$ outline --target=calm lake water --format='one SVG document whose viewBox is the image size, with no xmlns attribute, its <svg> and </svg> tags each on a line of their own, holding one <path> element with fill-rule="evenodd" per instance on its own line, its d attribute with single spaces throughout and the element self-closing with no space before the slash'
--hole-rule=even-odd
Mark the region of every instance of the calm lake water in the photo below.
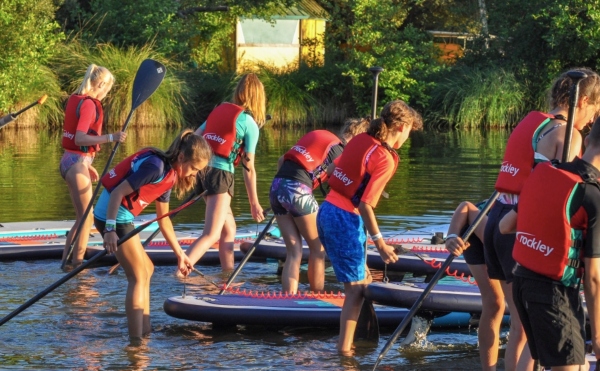
<svg viewBox="0 0 600 371">
<path fill-rule="evenodd" d="M 336 330 L 293 328 L 278 329 L 245 327 L 224 331 L 212 330 L 210 325 L 171 318 L 163 312 L 162 305 L 166 297 L 182 294 L 183 282 L 174 277 L 172 267 L 157 267 L 153 276 L 151 314 L 154 332 L 141 346 L 129 344 L 123 303 L 126 284 L 123 274 L 107 275 L 107 267 L 88 270 L 71 280 L 0 328 L 0 369 L 163 370 L 230 369 L 369 370 L 393 329 L 384 330 L 379 345 L 359 344 L 355 357 L 339 357 L 335 351 Z M 386 189 L 390 199 L 383 199 L 376 211 L 381 228 L 385 231 L 402 230 L 449 222 L 452 211 L 463 200 L 481 201 L 491 194 L 507 138 L 507 132 L 475 132 L 416 133 L 400 151 L 401 163 L 395 176 Z M 65 184 L 57 171 L 61 153 L 59 132 L 19 128 L 16 124 L 0 130 L 0 222 L 74 219 L 74 215 Z M 392 349 L 382 363 L 381 370 L 471 370 L 479 367 L 476 330 L 466 328 L 452 331 L 434 331 L 427 336 L 427 343 L 410 349 Z M 64 275 L 55 261 L 0 263 L 0 318 Z M 266 130 L 262 131 L 257 153 L 258 189 L 263 208 L 268 207 L 268 190 L 274 174 L 277 158 L 308 130 Z M 152 128 L 130 129 L 127 142 L 119 148 L 113 164 L 142 147 L 151 145 L 166 149 L 178 131 Z M 243 288 L 277 291 L 281 289 L 279 278 L 274 274 L 278 265 L 274 263 L 248 263 L 235 282 L 243 282 Z M 242 177 L 239 173 L 236 177 L 236 198 L 232 206 L 238 225 L 262 229 L 251 220 Z M 199 229 L 203 226 L 204 205 L 195 205 L 178 215 L 174 222 L 177 230 Z M 188 292 L 213 292 L 215 288 L 199 277 L 190 277 L 187 282 Z M 219 267 L 199 267 L 208 276 L 218 282 L 226 280 Z M 105 146 L 94 163 L 99 172 L 103 170 L 111 148 Z M 327 273 L 327 290 L 341 290 L 332 272 Z M 173 199 L 172 208 L 181 202 Z"/>
</svg>

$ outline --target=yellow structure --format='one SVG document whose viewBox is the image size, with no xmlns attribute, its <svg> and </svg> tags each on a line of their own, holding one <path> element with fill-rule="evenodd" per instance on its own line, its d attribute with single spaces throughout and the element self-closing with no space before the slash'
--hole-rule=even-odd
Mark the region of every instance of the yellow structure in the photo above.
<svg viewBox="0 0 600 371">
<path fill-rule="evenodd" d="M 237 22 L 235 34 L 235 65 L 238 72 L 252 68 L 258 64 L 273 66 L 279 68 L 297 68 L 302 63 L 312 65 L 323 65 L 325 49 L 324 45 L 325 23 L 327 19 L 327 14 L 314 0 L 301 0 L 296 7 L 282 8 L 280 14 L 273 17 L 271 22 L 256 18 L 240 18 Z"/>
</svg>

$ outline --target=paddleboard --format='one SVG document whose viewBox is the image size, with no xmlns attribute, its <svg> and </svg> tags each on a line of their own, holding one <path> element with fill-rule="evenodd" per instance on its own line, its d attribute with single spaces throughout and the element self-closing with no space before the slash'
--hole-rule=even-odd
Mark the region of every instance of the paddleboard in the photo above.
<svg viewBox="0 0 600 371">
<path fill-rule="evenodd" d="M 449 254 L 443 245 L 433 245 L 425 243 L 411 243 L 401 238 L 392 238 L 387 241 L 398 247 L 398 261 L 394 263 L 386 265 L 377 251 L 374 246 L 369 246 L 367 254 L 367 266 L 372 269 L 382 270 L 387 269 L 388 272 L 394 272 L 411 273 L 418 276 L 425 275 L 433 275 L 448 257 Z M 264 239 L 257 246 L 253 256 L 280 260 L 285 261 L 287 255 L 284 241 L 281 239 Z M 470 275 L 470 271 L 463 257 L 455 257 L 446 274 L 460 276 L 464 277 Z M 307 263 L 309 255 L 309 247 L 304 243 L 302 254 L 302 261 Z M 243 252 L 247 252 L 253 245 L 253 241 L 250 241 L 241 243 L 240 248 Z"/>
<path fill-rule="evenodd" d="M 344 298 L 343 294 L 299 295 L 266 294 L 264 293 L 251 295 L 245 294 L 232 294 L 226 293 L 222 295 L 178 296 L 168 298 L 163 305 L 166 314 L 176 318 L 195 321 L 208 322 L 218 325 L 265 325 L 279 327 L 291 326 L 300 327 L 320 327 L 339 328 L 339 321 Z M 406 309 L 375 305 L 375 310 L 380 327 L 397 327 L 408 312 Z M 444 313 L 438 313 L 433 322 L 433 327 L 453 327 L 468 326 L 471 316 L 467 313 Z"/>
<path fill-rule="evenodd" d="M 4 227 L 0 227 L 0 257 L 0 261 L 23 260 L 61 259 L 66 239 L 66 234 L 75 221 L 63 221 L 61 222 L 43 222 L 3 223 Z M 156 265 L 176 265 L 177 259 L 160 233 L 146 248 L 149 255 Z M 90 233 L 85 259 L 88 259 L 103 249 L 103 241 L 99 232 L 94 228 Z M 176 232 L 176 236 L 184 250 L 203 233 L 199 231 L 192 231 Z M 247 239 L 256 238 L 257 234 L 256 229 L 240 228 L 235 236 L 238 243 Z M 218 250 L 210 248 L 200 261 L 201 264 L 219 264 Z M 142 241 L 149 237 L 158 226 L 155 221 L 139 234 Z M 97 262 L 96 266 L 116 264 L 116 257 L 107 255 Z M 148 214 L 137 218 L 134 223 L 137 226 L 155 218 L 154 214 Z M 244 255 L 236 246 L 235 259 L 240 261 Z M 27 225 L 31 229 L 23 229 Z M 272 227 L 274 232 L 278 228 Z"/>
</svg>

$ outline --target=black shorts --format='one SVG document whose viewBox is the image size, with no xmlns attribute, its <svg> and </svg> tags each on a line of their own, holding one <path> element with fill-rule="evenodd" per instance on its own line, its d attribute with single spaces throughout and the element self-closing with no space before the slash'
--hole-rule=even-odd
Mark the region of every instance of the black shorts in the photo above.
<svg viewBox="0 0 600 371">
<path fill-rule="evenodd" d="M 585 318 L 581 299 L 577 288 L 567 287 L 558 282 L 542 281 L 536 279 L 514 276 L 512 289 L 514 301 L 525 332 L 533 359 L 538 359 L 543 367 L 549 368 L 554 366 L 573 365 L 583 365 L 585 361 L 585 329 L 584 324 Z"/>
<path fill-rule="evenodd" d="M 513 209 L 514 205 L 507 205 L 500 202 L 496 201 L 491 210 L 488 216 L 488 221 L 484 233 L 484 249 L 485 261 L 490 279 L 504 280 L 508 283 L 512 282 L 513 276 L 512 271 L 516 263 L 512 256 L 512 252 L 515 241 L 515 234 L 502 234 L 499 230 L 499 222 L 504 216 Z"/>
<path fill-rule="evenodd" d="M 467 249 L 463 251 L 463 256 L 467 264 L 472 265 L 481 265 L 485 264 L 484 250 L 482 241 L 473 233 L 467 241 L 471 244 Z M 465 225 L 460 232 L 461 237 L 465 233 L 469 226 Z"/>
<path fill-rule="evenodd" d="M 206 171 L 202 174 L 198 173 L 196 190 L 198 195 L 203 191 L 207 191 L 206 196 L 211 195 L 227 193 L 232 197 L 234 196 L 234 173 L 216 168 L 211 167 L 207 167 Z"/>
<path fill-rule="evenodd" d="M 123 237 L 135 229 L 134 224 L 132 223 L 127 223 L 125 224 L 121 223 L 117 223 L 115 229 L 118 237 L 121 238 Z M 100 231 L 101 235 L 104 236 L 105 222 L 100 220 L 96 218 L 94 218 L 94 224 L 97 230 Z"/>
</svg>

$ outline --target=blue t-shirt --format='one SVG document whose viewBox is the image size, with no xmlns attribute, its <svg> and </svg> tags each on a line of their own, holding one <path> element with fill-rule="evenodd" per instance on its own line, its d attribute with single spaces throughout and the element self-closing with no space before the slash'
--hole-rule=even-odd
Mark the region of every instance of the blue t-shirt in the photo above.
<svg viewBox="0 0 600 371">
<path fill-rule="evenodd" d="M 236 138 L 242 138 L 244 145 L 244 152 L 254 154 L 255 152 L 259 137 L 259 128 L 252 116 L 243 111 L 238 117 L 236 121 Z M 228 159 L 215 155 L 211 159 L 209 166 L 234 173 L 234 164 Z M 205 121 L 200 127 L 201 132 L 204 133 L 206 125 Z M 235 142 L 234 147 L 234 151 L 237 151 L 239 144 Z"/>
<path fill-rule="evenodd" d="M 165 177 L 165 163 L 158 155 L 150 155 L 139 160 L 133 165 L 132 172 L 123 179 L 123 181 L 127 180 L 133 190 L 139 190 L 143 185 L 160 182 Z M 94 209 L 94 216 L 100 220 L 105 221 L 110 194 L 106 189 L 104 189 Z M 132 213 L 121 204 L 119 208 L 116 220 L 118 224 L 132 223 L 135 217 Z M 170 189 L 155 200 L 161 202 L 169 202 L 171 191 Z"/>
</svg>

